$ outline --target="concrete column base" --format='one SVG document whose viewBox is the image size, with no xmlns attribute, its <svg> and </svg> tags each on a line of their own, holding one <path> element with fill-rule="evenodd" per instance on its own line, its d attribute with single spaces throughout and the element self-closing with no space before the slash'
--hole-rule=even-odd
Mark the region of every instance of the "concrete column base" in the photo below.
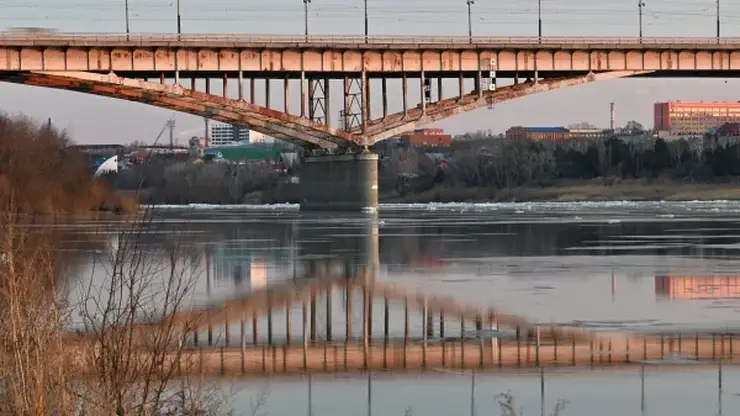
<svg viewBox="0 0 740 416">
<path fill-rule="evenodd" d="M 313 156 L 306 159 L 301 171 L 300 182 L 302 196 L 300 206 L 301 210 L 340 211 L 377 211 L 378 205 L 378 155 L 373 153 Z"/>
</svg>

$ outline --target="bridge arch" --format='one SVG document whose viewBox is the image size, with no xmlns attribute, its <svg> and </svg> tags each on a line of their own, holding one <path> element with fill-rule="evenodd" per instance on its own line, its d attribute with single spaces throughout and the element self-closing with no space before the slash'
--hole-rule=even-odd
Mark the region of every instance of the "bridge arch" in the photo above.
<svg viewBox="0 0 740 416">
<path fill-rule="evenodd" d="M 638 71 L 626 70 L 582 73 L 565 77 L 540 79 L 498 88 L 494 91 L 474 91 L 463 96 L 446 99 L 373 120 L 369 120 L 365 132 L 361 126 L 344 131 L 300 117 L 246 102 L 184 88 L 178 85 L 168 85 L 120 77 L 113 73 L 105 74 L 80 71 L 0 71 L 0 81 L 67 90 L 143 103 L 246 127 L 305 148 L 333 149 L 338 148 L 358 148 L 363 145 L 369 146 L 397 135 L 446 118 L 483 107 L 534 94 L 590 82 L 643 75 L 654 71 Z"/>
<path fill-rule="evenodd" d="M 305 148 L 319 148 L 354 147 L 356 138 L 353 134 L 332 128 L 300 117 L 287 114 L 243 101 L 221 97 L 184 88 L 178 85 L 168 85 L 118 77 L 115 73 L 103 74 L 87 72 L 72 72 L 18 71 L 16 72 L 0 72 L 0 80 L 14 83 L 73 91 L 143 103 L 246 127 Z"/>
</svg>

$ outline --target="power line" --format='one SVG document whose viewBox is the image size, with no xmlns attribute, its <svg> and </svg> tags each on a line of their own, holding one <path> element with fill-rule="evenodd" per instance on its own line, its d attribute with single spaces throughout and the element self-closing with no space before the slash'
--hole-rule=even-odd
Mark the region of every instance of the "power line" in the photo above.
<svg viewBox="0 0 740 416">
<path fill-rule="evenodd" d="M 87 13 L 95 13 L 95 22 L 122 21 L 120 2 L 102 3 L 98 1 L 75 0 L 53 7 L 47 6 L 40 1 L 30 3 L 25 0 L 0 0 L 4 12 L 0 22 L 75 22 L 91 20 Z M 250 5 L 218 0 L 211 2 L 189 6 L 183 9 L 181 20 L 190 22 L 221 21 L 226 22 L 263 23 L 267 17 L 274 17 L 278 22 L 291 23 L 304 19 L 301 7 L 274 4 Z M 439 25 L 460 26 L 461 20 L 454 17 L 466 13 L 464 5 L 453 5 L 447 0 L 427 0 L 423 2 L 411 0 L 372 0 L 369 21 L 380 23 L 426 23 Z M 544 23 L 557 24 L 603 26 L 635 26 L 631 21 L 618 21 L 615 17 L 631 18 L 635 12 L 634 7 L 616 7 L 618 3 L 612 0 L 550 0 L 541 18 Z M 696 18 L 716 18 L 713 3 L 701 4 L 687 0 L 652 0 L 643 10 L 646 26 L 669 26 Z M 477 5 L 471 19 L 479 24 L 514 25 L 530 23 L 540 17 L 536 1 L 529 0 L 530 5 L 523 7 L 523 0 L 500 0 L 494 5 L 489 3 Z M 169 22 L 173 20 L 168 16 L 173 12 L 174 0 L 161 3 L 138 0 L 129 0 L 130 20 L 136 22 Z M 328 4 L 312 8 L 310 17 L 323 24 L 362 17 L 363 12 L 362 1 L 352 0 L 353 4 Z M 740 18 L 740 5 L 725 5 L 719 20 L 726 22 L 734 22 Z"/>
</svg>

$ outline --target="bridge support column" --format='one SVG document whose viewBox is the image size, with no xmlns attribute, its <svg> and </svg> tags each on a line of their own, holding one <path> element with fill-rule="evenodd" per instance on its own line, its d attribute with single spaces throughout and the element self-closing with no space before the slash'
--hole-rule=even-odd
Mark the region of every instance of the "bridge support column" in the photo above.
<svg viewBox="0 0 740 416">
<path fill-rule="evenodd" d="M 308 157 L 302 167 L 301 176 L 301 186 L 303 195 L 300 206 L 302 210 L 343 211 L 352 211 L 377 210 L 378 204 L 378 155 L 368 152 L 357 154 L 334 155 L 316 156 Z"/>
</svg>

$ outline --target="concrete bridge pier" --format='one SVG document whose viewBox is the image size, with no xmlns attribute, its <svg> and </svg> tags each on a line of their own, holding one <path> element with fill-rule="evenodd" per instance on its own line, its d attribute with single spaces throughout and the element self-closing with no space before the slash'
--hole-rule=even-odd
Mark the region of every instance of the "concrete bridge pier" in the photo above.
<svg viewBox="0 0 740 416">
<path fill-rule="evenodd" d="M 302 196 L 300 206 L 301 210 L 326 211 L 377 211 L 378 205 L 378 155 L 370 152 L 355 154 L 311 156 L 306 159 L 302 167 L 300 183 Z"/>
</svg>

